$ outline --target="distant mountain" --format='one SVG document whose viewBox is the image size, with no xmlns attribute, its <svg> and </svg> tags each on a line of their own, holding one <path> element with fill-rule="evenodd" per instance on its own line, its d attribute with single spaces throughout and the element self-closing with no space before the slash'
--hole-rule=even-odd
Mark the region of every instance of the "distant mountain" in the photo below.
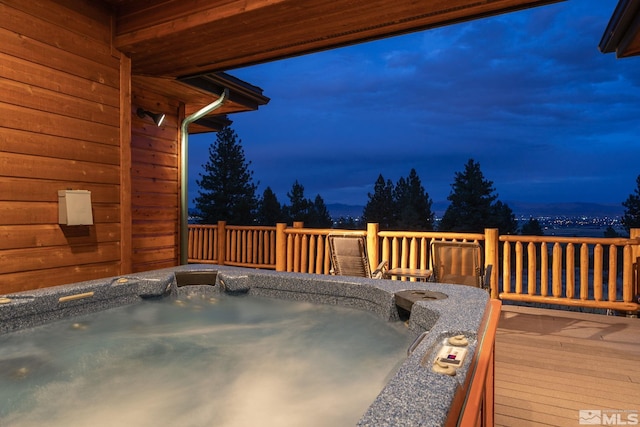
<svg viewBox="0 0 640 427">
<path fill-rule="evenodd" d="M 605 204 L 582 202 L 546 203 L 536 203 L 516 201 L 504 201 L 513 211 L 516 217 L 527 217 L 558 216 L 577 217 L 581 216 L 594 217 L 619 217 L 623 215 L 624 209 L 621 204 Z M 346 217 L 360 217 L 364 209 L 363 205 L 352 205 L 337 203 L 325 205 L 333 218 Z M 437 217 L 442 217 L 446 209 L 449 205 L 449 201 L 433 201 L 432 208 Z"/>
</svg>

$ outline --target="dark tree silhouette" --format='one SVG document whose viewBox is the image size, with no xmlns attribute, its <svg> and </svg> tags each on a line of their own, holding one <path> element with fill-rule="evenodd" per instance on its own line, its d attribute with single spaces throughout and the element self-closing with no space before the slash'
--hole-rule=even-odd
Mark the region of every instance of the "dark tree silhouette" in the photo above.
<svg viewBox="0 0 640 427">
<path fill-rule="evenodd" d="M 451 186 L 452 190 L 447 199 L 451 202 L 445 212 L 439 226 L 440 230 L 449 231 L 482 232 L 487 225 L 491 212 L 491 205 L 497 197 L 494 193 L 493 182 L 485 179 L 480 169 L 480 164 L 470 159 L 467 163 L 463 172 L 456 172 L 454 176 L 454 182 Z"/>
<path fill-rule="evenodd" d="M 520 234 L 524 235 L 539 236 L 545 235 L 538 219 L 531 217 L 527 222 L 522 225 Z"/>
<path fill-rule="evenodd" d="M 636 179 L 636 187 L 633 193 L 629 195 L 627 199 L 621 204 L 625 209 L 623 216 L 621 221 L 628 234 L 631 228 L 640 228 L 640 174 Z"/>
<path fill-rule="evenodd" d="M 434 215 L 431 210 L 432 202 L 428 194 L 423 187 L 415 169 L 411 169 L 408 179 L 400 178 L 397 183 L 394 191 L 395 205 L 398 216 L 396 227 L 400 229 L 407 230 L 425 231 L 433 229 Z"/>
<path fill-rule="evenodd" d="M 308 227 L 315 228 L 330 228 L 332 225 L 332 220 L 329 212 L 321 196 L 318 194 L 314 200 L 314 201 L 309 203 L 309 211 L 305 222 Z"/>
<path fill-rule="evenodd" d="M 327 228 L 331 227 L 332 223 L 331 217 L 322 197 L 318 194 L 314 201 L 305 198 L 304 191 L 304 187 L 296 180 L 293 185 L 291 191 L 287 193 L 290 201 L 290 205 L 284 206 L 283 210 L 287 218 L 289 223 L 300 221 L 304 222 L 306 227 L 315 228 Z"/>
<path fill-rule="evenodd" d="M 277 199 L 277 197 L 270 187 L 267 187 L 264 191 L 262 197 L 258 202 L 257 221 L 259 225 L 267 225 L 272 226 L 279 222 L 287 222 L 281 205 Z"/>
<path fill-rule="evenodd" d="M 394 187 L 390 180 L 385 181 L 381 173 L 374 184 L 374 194 L 368 193 L 368 201 L 363 211 L 363 221 L 366 223 L 378 223 L 382 229 L 394 229 L 397 222 L 395 211 L 395 204 L 393 196 Z"/>
<path fill-rule="evenodd" d="M 619 233 L 610 225 L 609 225 L 603 234 L 605 238 L 616 238 L 621 237 Z"/>
<path fill-rule="evenodd" d="M 486 226 L 488 228 L 498 228 L 500 234 L 517 234 L 518 223 L 512 210 L 508 205 L 498 200 L 491 206 L 491 214 Z"/>
<path fill-rule="evenodd" d="M 517 229 L 517 222 L 513 213 L 508 205 L 496 200 L 498 196 L 495 192 L 492 181 L 486 180 L 480 168 L 480 164 L 472 159 L 468 159 L 463 172 L 455 172 L 454 182 L 451 186 L 452 190 L 448 197 L 450 204 L 445 212 L 439 226 L 439 230 L 444 231 L 477 232 L 483 232 L 485 228 L 498 228 L 502 234 L 515 233 Z"/>
<path fill-rule="evenodd" d="M 309 209 L 310 202 L 304 197 L 304 187 L 296 180 L 292 186 L 291 192 L 286 193 L 289 199 L 289 205 L 285 205 L 283 209 L 287 218 L 288 222 L 301 221 L 306 221 Z"/>
<path fill-rule="evenodd" d="M 200 223 L 213 224 L 219 220 L 227 220 L 230 224 L 243 225 L 253 224 L 257 202 L 255 194 L 257 187 L 253 182 L 253 172 L 249 170 L 250 162 L 246 161 L 244 152 L 241 143 L 236 134 L 230 127 L 226 127 L 217 133 L 215 142 L 209 148 L 209 160 L 204 166 L 205 173 L 200 173 L 201 180 L 195 180 L 199 188 L 199 195 L 195 200 L 195 205 L 201 218 Z"/>
</svg>

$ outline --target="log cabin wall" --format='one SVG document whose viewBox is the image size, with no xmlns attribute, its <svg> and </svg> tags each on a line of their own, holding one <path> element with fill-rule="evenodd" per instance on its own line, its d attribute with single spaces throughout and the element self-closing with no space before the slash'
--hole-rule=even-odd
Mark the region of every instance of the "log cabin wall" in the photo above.
<svg viewBox="0 0 640 427">
<path fill-rule="evenodd" d="M 0 146 L 0 294 L 171 266 L 179 263 L 179 164 L 178 127 L 185 108 L 178 102 L 161 96 L 142 87 L 131 87 L 130 61 L 112 48 L 112 12 L 95 2 L 52 1 L 44 3 L 4 0 L 0 8 Z M 91 191 L 94 226 L 59 226 L 57 190 L 80 189 Z M 162 126 L 157 128 L 150 118 L 139 118 L 136 114 L 137 107 L 168 114 Z"/>
<path fill-rule="evenodd" d="M 112 48 L 111 11 L 96 1 L 44 1 L 4 0 L 0 4 L 0 294 L 117 275 L 122 272 L 121 211 L 121 138 L 129 142 L 121 124 L 123 107 L 128 121 L 130 94 L 120 88 L 130 72 L 130 63 Z M 91 191 L 94 226 L 59 226 L 57 190 L 78 189 Z"/>
<path fill-rule="evenodd" d="M 173 266 L 179 264 L 179 237 L 180 211 L 179 207 L 180 189 L 180 156 L 177 138 L 183 108 L 178 102 L 165 98 L 138 86 L 133 86 L 133 95 L 131 155 L 132 217 L 132 243 L 131 270 L 137 272 Z M 155 113 L 166 113 L 166 118 L 159 128 L 149 117 L 139 118 L 136 113 L 138 106 Z"/>
</svg>

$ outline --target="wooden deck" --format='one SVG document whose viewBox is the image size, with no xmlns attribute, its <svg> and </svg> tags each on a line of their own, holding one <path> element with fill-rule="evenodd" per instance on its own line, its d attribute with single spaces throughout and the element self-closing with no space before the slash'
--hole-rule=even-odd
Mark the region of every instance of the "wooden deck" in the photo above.
<svg viewBox="0 0 640 427">
<path fill-rule="evenodd" d="M 604 410 L 609 416 L 615 411 L 640 411 L 640 319 L 510 306 L 503 306 L 496 341 L 495 384 L 495 426 L 579 426 L 579 410 Z M 621 413 L 621 420 L 625 421 L 628 413 Z"/>
</svg>

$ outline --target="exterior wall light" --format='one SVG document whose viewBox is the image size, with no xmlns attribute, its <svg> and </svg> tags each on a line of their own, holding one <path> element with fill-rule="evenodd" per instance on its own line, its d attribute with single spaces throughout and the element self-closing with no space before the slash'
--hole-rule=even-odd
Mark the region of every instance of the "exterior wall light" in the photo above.
<svg viewBox="0 0 640 427">
<path fill-rule="evenodd" d="M 156 125 L 157 126 L 161 126 L 161 125 L 165 118 L 165 114 L 161 113 L 155 113 L 145 110 L 142 108 L 138 108 L 136 112 L 138 117 L 143 118 L 146 116 L 148 116 L 153 120 Z"/>
</svg>

